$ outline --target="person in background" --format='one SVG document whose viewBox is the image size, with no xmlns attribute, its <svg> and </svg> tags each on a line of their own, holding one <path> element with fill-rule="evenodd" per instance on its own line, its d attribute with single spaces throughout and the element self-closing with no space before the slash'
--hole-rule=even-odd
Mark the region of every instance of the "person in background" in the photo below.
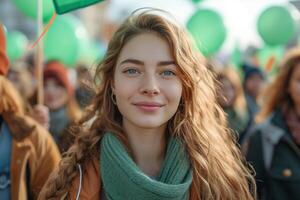
<svg viewBox="0 0 300 200">
<path fill-rule="evenodd" d="M 12 64 L 8 72 L 7 78 L 12 82 L 15 87 L 19 92 L 22 98 L 25 103 L 25 109 L 27 114 L 29 115 L 48 130 L 49 126 L 49 110 L 46 106 L 42 105 L 37 105 L 35 100 L 35 105 L 31 105 L 33 97 L 33 95 L 36 99 L 36 87 L 33 81 L 32 80 L 33 76 L 29 70 L 29 68 L 28 64 L 22 61 L 19 61 Z"/>
<path fill-rule="evenodd" d="M 255 116 L 260 109 L 259 103 L 258 102 L 258 98 L 262 90 L 265 83 L 264 74 L 258 67 L 250 66 L 246 64 L 243 66 L 244 72 L 244 83 L 243 83 L 246 100 L 247 102 L 247 106 L 249 114 L 251 120 L 253 120 Z"/>
<path fill-rule="evenodd" d="M 32 90 L 31 96 L 28 97 L 28 103 L 31 108 L 35 107 L 38 103 L 37 98 L 37 73 L 36 66 L 37 68 L 35 61 L 35 55 L 32 53 L 28 53 L 30 54 L 26 54 L 20 61 L 25 64 L 24 67 L 25 65 L 28 73 L 29 71 L 30 79 L 30 84 L 32 88 L 31 90 Z M 14 64 L 12 66 L 14 69 Z"/>
<path fill-rule="evenodd" d="M 32 96 L 34 92 L 34 88 L 31 81 L 32 77 L 29 71 L 28 72 L 28 68 L 27 64 L 21 61 L 17 61 L 10 66 L 7 77 L 13 84 L 19 92 L 22 97 L 23 97 L 24 101 L 28 101 L 28 99 Z"/>
<path fill-rule="evenodd" d="M 296 48 L 288 51 L 281 64 L 279 73 L 271 84 L 266 90 L 265 101 L 261 109 L 256 118 L 258 124 L 254 128 L 250 135 L 250 138 L 246 144 L 248 149 L 246 157 L 248 161 L 252 164 L 256 172 L 256 176 L 258 193 L 258 199 L 275 200 L 284 200 L 299 199 L 300 195 L 300 106 L 300 48 Z"/>
<path fill-rule="evenodd" d="M 227 67 L 222 69 L 217 72 L 217 77 L 216 77 L 220 84 L 219 93 L 219 97 L 218 99 L 219 103 L 226 113 L 229 125 L 229 126 L 236 134 L 238 141 L 241 141 L 248 127 L 249 119 L 246 102 L 240 77 L 235 70 Z"/>
<path fill-rule="evenodd" d="M 69 132 L 68 128 L 79 120 L 81 116 L 81 111 L 75 99 L 74 93 L 74 89 L 73 85 L 69 82 L 68 72 L 65 66 L 61 62 L 53 60 L 48 62 L 45 66 L 44 71 L 44 100 L 45 105 L 49 108 L 50 120 L 49 132 L 51 133 L 58 145 L 61 152 L 65 152 L 72 143 L 73 141 L 73 136 Z"/>
<path fill-rule="evenodd" d="M 254 199 L 249 187 L 254 188 L 254 180 L 243 162 L 239 151 L 234 142 L 231 132 L 227 129 L 225 113 L 217 103 L 216 98 L 215 82 L 212 74 L 203 63 L 199 52 L 195 51 L 187 33 L 181 28 L 169 20 L 148 9 L 131 15 L 121 26 L 113 36 L 103 60 L 98 66 L 96 75 L 99 82 L 97 86 L 97 93 L 91 106 L 81 124 L 77 126 L 75 143 L 66 153 L 58 170 L 54 172 L 38 199 L 63 199 L 99 200 L 112 199 L 116 200 L 133 199 L 151 200 L 155 199 L 164 200 L 197 200 L 204 199 L 227 200 Z"/>
<path fill-rule="evenodd" d="M 57 167 L 60 160 L 60 154 L 54 141 L 50 135 L 45 129 L 32 119 L 25 113 L 25 109 L 23 101 L 18 92 L 12 84 L 6 77 L 8 70 L 9 62 L 6 55 L 5 35 L 2 27 L 0 24 L 0 181 L 0 200 L 23 200 L 36 199 L 40 191 L 47 179 L 50 173 Z"/>
<path fill-rule="evenodd" d="M 78 65 L 76 69 L 77 75 L 77 86 L 75 92 L 76 99 L 79 105 L 82 109 L 89 105 L 90 104 L 94 94 L 92 87 L 91 89 L 92 83 L 92 76 L 86 65 L 81 64 L 79 65 Z"/>
</svg>

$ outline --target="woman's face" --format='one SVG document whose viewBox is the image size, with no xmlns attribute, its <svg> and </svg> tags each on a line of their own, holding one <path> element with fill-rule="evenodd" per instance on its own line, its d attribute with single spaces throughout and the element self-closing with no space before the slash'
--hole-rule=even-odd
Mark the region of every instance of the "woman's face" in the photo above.
<svg viewBox="0 0 300 200">
<path fill-rule="evenodd" d="M 252 96 L 252 97 L 257 98 L 257 97 L 260 93 L 263 87 L 264 83 L 264 81 L 260 74 L 252 74 L 246 81 L 245 86 L 245 90 L 248 91 L 246 92 Z"/>
<path fill-rule="evenodd" d="M 25 70 L 19 71 L 10 70 L 7 76 L 10 81 L 12 82 L 15 87 L 19 92 L 22 96 L 22 97 L 27 99 L 27 98 L 31 97 L 34 91 L 33 85 L 31 81 L 31 75 L 26 71 Z"/>
<path fill-rule="evenodd" d="M 55 110 L 60 108 L 66 105 L 68 100 L 68 96 L 67 91 L 63 86 L 59 85 L 59 84 L 56 80 L 52 78 L 49 78 L 45 80 L 44 89 L 44 97 L 45 105 L 51 110 Z"/>
<path fill-rule="evenodd" d="M 291 96 L 294 103 L 298 106 L 300 106 L 300 63 L 296 65 L 291 75 L 289 85 L 289 92 Z"/>
<path fill-rule="evenodd" d="M 128 123 L 135 127 L 148 129 L 157 128 L 165 125 L 176 112 L 182 95 L 182 83 L 179 77 L 179 70 L 174 61 L 168 43 L 164 40 L 154 34 L 149 33 L 145 33 L 134 37 L 126 43 L 121 51 L 117 62 L 116 69 L 114 74 L 113 91 L 116 97 L 117 106 L 123 117 L 123 124 Z"/>
<path fill-rule="evenodd" d="M 223 108 L 225 107 L 229 107 L 233 106 L 236 94 L 235 90 L 231 82 L 226 78 L 221 78 L 220 81 L 221 85 L 220 92 L 220 96 L 219 100 L 220 104 Z"/>
</svg>

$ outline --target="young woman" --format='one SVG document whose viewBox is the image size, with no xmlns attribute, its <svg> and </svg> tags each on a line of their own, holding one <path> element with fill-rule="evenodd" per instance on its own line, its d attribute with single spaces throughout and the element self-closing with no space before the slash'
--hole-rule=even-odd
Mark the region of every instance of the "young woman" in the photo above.
<svg viewBox="0 0 300 200">
<path fill-rule="evenodd" d="M 216 102 L 214 80 L 209 70 L 202 64 L 200 55 L 194 51 L 186 33 L 179 27 L 163 17 L 146 10 L 141 13 L 130 16 L 121 26 L 110 41 L 106 55 L 96 71 L 97 77 L 100 82 L 95 100 L 89 114 L 77 130 L 79 134 L 74 145 L 70 148 L 61 163 L 59 170 L 55 172 L 44 189 L 40 199 L 55 199 L 63 197 L 67 199 L 144 199 L 176 199 L 180 200 L 187 199 L 193 200 L 204 199 L 253 199 L 249 186 L 254 187 L 252 178 L 246 167 L 242 164 L 240 154 L 234 143 L 231 135 L 225 126 L 225 115 Z"/>
<path fill-rule="evenodd" d="M 74 88 L 71 83 L 68 76 L 68 72 L 65 66 L 61 62 L 52 60 L 48 62 L 45 67 L 44 72 L 44 96 L 45 104 L 49 109 L 50 122 L 49 131 L 52 135 L 57 143 L 61 152 L 65 152 L 73 142 L 73 137 L 68 131 L 68 129 L 72 123 L 76 122 L 81 116 L 81 111 L 75 99 Z"/>
<path fill-rule="evenodd" d="M 256 176 L 259 199 L 265 198 L 266 199 L 278 200 L 299 199 L 300 193 L 300 175 L 299 171 L 300 161 L 300 77 L 300 48 L 290 50 L 281 64 L 280 71 L 274 81 L 267 90 L 265 101 L 260 112 L 257 117 L 258 124 L 255 128 L 248 144 L 248 149 L 247 158 L 252 164 L 257 174 Z"/>
<path fill-rule="evenodd" d="M 242 86 L 240 78 L 238 74 L 232 68 L 226 68 L 219 71 L 218 70 L 217 79 L 220 83 L 220 91 L 219 102 L 221 106 L 224 110 L 226 112 L 229 126 L 236 134 L 237 138 L 241 141 L 247 129 L 249 121 L 249 117 L 247 111 L 247 106 Z"/>
<path fill-rule="evenodd" d="M 15 87 L 19 92 L 19 93 L 26 103 L 31 96 L 32 96 L 34 91 L 33 88 L 31 81 L 31 75 L 28 69 L 28 68 L 27 64 L 21 61 L 18 61 L 11 65 L 9 70 L 8 73 L 7 78 L 12 82 Z"/>
</svg>

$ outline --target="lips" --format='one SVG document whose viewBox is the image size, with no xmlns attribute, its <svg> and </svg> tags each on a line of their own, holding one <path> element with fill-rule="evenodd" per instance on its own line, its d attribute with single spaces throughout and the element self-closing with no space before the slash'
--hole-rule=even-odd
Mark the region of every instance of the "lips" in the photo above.
<svg viewBox="0 0 300 200">
<path fill-rule="evenodd" d="M 155 111 L 164 106 L 165 105 L 157 102 L 136 102 L 138 103 L 134 103 L 132 104 L 136 106 L 140 109 L 144 111 L 148 111 L 150 112 Z"/>
<path fill-rule="evenodd" d="M 134 105 L 139 106 L 156 107 L 162 107 L 163 105 L 163 104 L 156 102 L 139 102 L 137 103 L 133 103 Z"/>
</svg>

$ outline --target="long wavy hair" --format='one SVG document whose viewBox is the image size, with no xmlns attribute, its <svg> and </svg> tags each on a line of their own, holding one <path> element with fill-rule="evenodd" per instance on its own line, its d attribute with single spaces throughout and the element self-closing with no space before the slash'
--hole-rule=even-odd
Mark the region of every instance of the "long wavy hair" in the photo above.
<svg viewBox="0 0 300 200">
<path fill-rule="evenodd" d="M 12 126 L 9 128 L 12 128 L 11 133 L 14 139 L 19 140 L 20 140 L 28 136 L 32 131 L 34 127 L 30 124 L 26 123 L 26 118 L 25 105 L 22 98 L 11 82 L 6 78 L 4 76 L 0 75 L 0 116 L 3 117 L 6 123 Z"/>
<path fill-rule="evenodd" d="M 235 96 L 233 102 L 233 108 L 238 111 L 243 113 L 247 112 L 247 107 L 244 93 L 243 88 L 241 83 L 242 81 L 239 76 L 237 72 L 234 69 L 227 67 L 218 71 L 217 70 L 217 74 L 216 78 L 219 82 L 223 79 L 227 79 L 231 84 L 234 89 L 235 93 Z"/>
<path fill-rule="evenodd" d="M 168 132 L 178 138 L 185 144 L 190 160 L 193 171 L 193 178 L 190 199 L 195 200 L 217 200 L 221 199 L 236 200 L 251 200 L 255 194 L 254 180 L 244 162 L 230 132 L 227 128 L 225 114 L 216 102 L 216 93 L 214 76 L 203 63 L 203 57 L 195 51 L 187 33 L 177 25 L 164 17 L 158 15 L 151 10 L 146 10 L 132 14 L 120 27 L 113 36 L 108 46 L 107 52 L 102 61 L 96 68 L 97 90 L 93 105 L 88 109 L 87 114 L 82 120 L 81 125 L 77 128 L 78 136 L 75 143 L 64 156 L 58 171 L 48 182 L 41 199 L 57 199 L 68 192 L 73 178 L 77 176 L 76 163 L 84 164 L 92 158 L 99 158 L 99 143 L 103 135 L 108 131 L 113 133 L 123 141 L 125 145 L 129 145 L 119 121 L 122 116 L 112 101 L 111 96 L 112 92 L 111 88 L 117 59 L 123 47 L 131 38 L 144 33 L 155 33 L 168 42 L 176 63 L 179 67 L 183 86 L 182 105 L 168 123 Z"/>
<path fill-rule="evenodd" d="M 298 47 L 289 50 L 285 55 L 282 61 L 279 66 L 279 73 L 273 81 L 265 90 L 263 95 L 263 103 L 261 111 L 257 114 L 256 119 L 257 123 L 264 121 L 271 113 L 277 109 L 281 109 L 285 107 L 293 106 L 293 102 L 288 90 L 290 82 L 291 76 L 295 68 L 299 65 L 300 61 L 300 48 Z"/>
<path fill-rule="evenodd" d="M 25 107 L 21 97 L 20 95 L 11 82 L 5 77 L 1 75 L 0 76 L 0 114 L 5 113 L 11 113 L 11 115 L 16 115 L 14 114 L 20 115 L 18 114 L 24 115 L 25 111 Z"/>
</svg>

